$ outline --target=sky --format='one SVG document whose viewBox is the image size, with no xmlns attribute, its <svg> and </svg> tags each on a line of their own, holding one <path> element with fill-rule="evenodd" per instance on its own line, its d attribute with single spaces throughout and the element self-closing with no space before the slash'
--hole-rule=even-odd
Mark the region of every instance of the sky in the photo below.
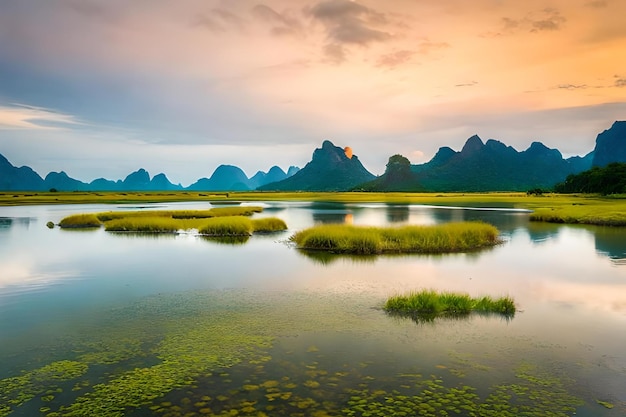
<svg viewBox="0 0 626 417">
<path fill-rule="evenodd" d="M 379 176 L 391 154 L 403 154 L 414 164 L 428 162 L 442 145 L 459 151 L 469 136 L 498 140 L 523 152 L 534 140 L 561 151 L 564 156 L 584 155 L 593 150 L 596 136 L 617 120 L 626 120 L 626 0 L 173 0 L 21 0 L 0 2 L 0 153 L 16 166 L 28 165 L 44 177 L 49 171 L 64 171 L 72 177 L 87 182 L 97 178 L 120 179 L 142 167 L 154 175 L 164 171 L 172 182 L 187 186 L 202 177 L 209 177 L 219 164 L 238 165 L 249 177 L 276 164 L 285 170 L 291 165 L 303 167 L 326 138 L 341 147 L 350 146 L 366 168 Z"/>
</svg>

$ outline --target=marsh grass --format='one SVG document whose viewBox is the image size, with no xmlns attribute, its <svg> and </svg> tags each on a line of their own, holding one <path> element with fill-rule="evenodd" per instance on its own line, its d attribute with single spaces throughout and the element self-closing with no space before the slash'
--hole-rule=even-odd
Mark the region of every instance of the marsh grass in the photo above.
<svg viewBox="0 0 626 417">
<path fill-rule="evenodd" d="M 184 191 L 169 192 L 58 192 L 54 193 L 46 192 L 31 193 L 17 192 L 0 192 L 0 205 L 73 204 L 106 203 L 112 204 L 193 201 L 205 201 L 214 205 L 227 204 L 240 204 L 246 201 L 303 201 L 361 203 L 380 202 L 398 204 L 418 204 L 440 206 L 513 208 L 537 211 L 531 215 L 531 220 L 538 221 L 626 226 L 626 195 L 601 196 L 596 194 L 544 194 L 540 196 L 531 196 L 524 193 L 491 192 L 483 193 L 398 193 L 340 192 L 325 193 L 321 192 L 247 192 L 225 193 L 200 193 Z M 572 206 L 586 206 L 583 209 Z"/>
<path fill-rule="evenodd" d="M 259 213 L 263 211 L 263 207 L 253 206 L 248 207 L 222 207 L 203 210 L 158 210 L 136 211 L 113 211 L 96 213 L 97 217 L 103 222 L 118 219 L 134 217 L 163 217 L 175 219 L 203 219 L 216 217 L 233 216 L 250 216 L 255 213 Z"/>
<path fill-rule="evenodd" d="M 424 321 L 430 321 L 438 316 L 462 316 L 470 314 L 472 312 L 498 314 L 508 317 L 513 317 L 516 311 L 515 301 L 510 297 L 506 296 L 495 299 L 489 296 L 474 298 L 465 293 L 455 293 L 447 292 L 439 293 L 433 290 L 424 290 L 417 292 L 412 292 L 407 295 L 396 295 L 388 298 L 385 304 L 384 309 L 387 313 L 426 319 Z"/>
<path fill-rule="evenodd" d="M 219 217 L 205 220 L 204 225 L 198 229 L 200 234 L 208 236 L 250 236 L 254 230 L 253 221 L 245 217 L 237 216 L 233 216 L 231 217 Z"/>
<path fill-rule="evenodd" d="M 610 202 L 600 205 L 574 204 L 564 206 L 548 208 L 540 208 L 534 211 L 530 216 L 530 221 L 537 221 L 555 223 L 580 224 L 586 224 L 612 226 L 626 226 L 626 208 L 623 203 L 616 201 L 612 204 Z"/>
<path fill-rule="evenodd" d="M 363 227 L 339 224 L 320 225 L 297 232 L 290 239 L 297 244 L 300 249 L 321 250 L 337 253 L 347 253 L 368 255 L 386 253 L 444 253 L 470 251 L 499 244 L 497 228 L 489 224 L 478 222 L 460 222 L 429 226 L 410 226 L 382 228 L 378 227 Z"/>
<path fill-rule="evenodd" d="M 263 233 L 270 233 L 287 230 L 287 224 L 281 219 L 273 217 L 266 217 L 268 218 L 252 219 L 252 223 L 254 232 Z"/>
<path fill-rule="evenodd" d="M 122 232 L 139 232 L 162 233 L 174 233 L 181 229 L 184 230 L 192 227 L 189 224 L 185 225 L 182 221 L 166 217 L 161 217 L 157 216 L 151 217 L 144 216 L 138 217 L 121 218 L 110 220 L 105 223 L 105 231 Z"/>
<path fill-rule="evenodd" d="M 97 228 L 101 227 L 102 223 L 99 219 L 96 214 L 77 214 L 75 215 L 71 215 L 64 218 L 59 222 L 59 227 L 64 228 Z"/>
</svg>

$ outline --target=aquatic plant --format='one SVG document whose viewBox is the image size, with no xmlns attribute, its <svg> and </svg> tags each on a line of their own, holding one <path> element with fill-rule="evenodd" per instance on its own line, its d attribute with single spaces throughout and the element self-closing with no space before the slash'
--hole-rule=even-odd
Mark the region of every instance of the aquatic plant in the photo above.
<svg viewBox="0 0 626 417">
<path fill-rule="evenodd" d="M 406 295 L 396 295 L 388 298 L 384 306 L 384 310 L 393 314 L 399 314 L 411 316 L 417 316 L 424 315 L 431 317 L 444 314 L 455 315 L 465 315 L 471 312 L 490 313 L 495 313 L 504 315 L 510 317 L 514 315 L 516 311 L 516 307 L 514 301 L 511 297 L 507 296 L 496 299 L 486 296 L 477 298 L 473 298 L 464 293 L 451 293 L 449 292 L 439 293 L 433 290 L 421 290 L 423 291 L 413 292 Z"/>
<path fill-rule="evenodd" d="M 76 215 L 71 215 L 64 218 L 58 223 L 61 228 L 99 228 L 102 224 L 96 214 L 74 214 Z"/>
<path fill-rule="evenodd" d="M 494 226 L 479 222 L 459 222 L 430 226 L 411 226 L 382 228 L 376 227 L 363 227 L 340 224 L 331 224 L 315 226 L 296 233 L 290 238 L 302 249 L 322 250 L 338 253 L 366 254 L 395 253 L 439 253 L 469 251 L 498 244 L 498 230 Z"/>
</svg>

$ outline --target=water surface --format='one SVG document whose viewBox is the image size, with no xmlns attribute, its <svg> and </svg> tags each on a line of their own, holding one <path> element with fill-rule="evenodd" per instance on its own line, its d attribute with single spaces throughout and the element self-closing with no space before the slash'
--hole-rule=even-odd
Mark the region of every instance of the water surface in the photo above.
<svg viewBox="0 0 626 417">
<path fill-rule="evenodd" d="M 238 244 L 211 241 L 189 232 L 177 235 L 140 235 L 107 233 L 103 230 L 73 231 L 46 228 L 45 224 L 75 213 L 133 209 L 210 208 L 206 202 L 135 206 L 79 205 L 0 207 L 0 400 L 0 416 L 85 415 L 91 406 L 100 406 L 98 415 L 327 415 L 389 415 L 408 407 L 416 415 L 472 415 L 491 415 L 500 405 L 516 415 L 547 415 L 608 416 L 626 414 L 626 264 L 626 231 L 622 229 L 529 223 L 526 211 L 444 208 L 413 205 L 259 202 L 265 209 L 261 216 L 277 216 L 288 222 L 288 232 L 258 236 Z M 470 254 L 363 257 L 332 256 L 300 252 L 287 239 L 293 232 L 317 223 L 352 223 L 358 225 L 432 224 L 464 220 L 481 220 L 496 225 L 505 243 L 492 249 Z M 380 308 L 388 295 L 424 288 L 467 292 L 473 295 L 512 295 L 521 309 L 512 320 L 474 315 L 461 320 L 438 320 L 427 324 L 387 316 Z M 615 405 L 611 411 L 597 400 Z"/>
</svg>

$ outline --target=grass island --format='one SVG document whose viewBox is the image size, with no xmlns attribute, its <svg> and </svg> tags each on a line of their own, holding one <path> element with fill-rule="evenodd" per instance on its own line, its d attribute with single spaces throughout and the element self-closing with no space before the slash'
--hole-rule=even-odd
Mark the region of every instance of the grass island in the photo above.
<svg viewBox="0 0 626 417">
<path fill-rule="evenodd" d="M 250 207 L 223 207 L 204 210 L 164 210 L 104 212 L 71 215 L 64 218 L 59 222 L 59 227 L 69 229 L 101 228 L 103 225 L 106 231 L 117 232 L 168 233 L 175 233 L 180 230 L 187 230 L 196 229 L 200 234 L 208 236 L 248 236 L 254 233 L 265 233 L 286 230 L 288 226 L 281 219 L 270 217 L 271 218 L 250 219 L 251 214 L 263 212 L 261 207 L 252 206 Z"/>
<path fill-rule="evenodd" d="M 475 250 L 500 244 L 498 229 L 494 226 L 486 223 L 476 222 L 456 222 L 437 225 L 427 226 L 377 227 L 365 227 L 337 224 L 315 226 L 296 233 L 290 238 L 300 249 L 325 251 L 337 253 L 366 255 L 390 253 L 443 253 L 462 252 Z"/>
</svg>

